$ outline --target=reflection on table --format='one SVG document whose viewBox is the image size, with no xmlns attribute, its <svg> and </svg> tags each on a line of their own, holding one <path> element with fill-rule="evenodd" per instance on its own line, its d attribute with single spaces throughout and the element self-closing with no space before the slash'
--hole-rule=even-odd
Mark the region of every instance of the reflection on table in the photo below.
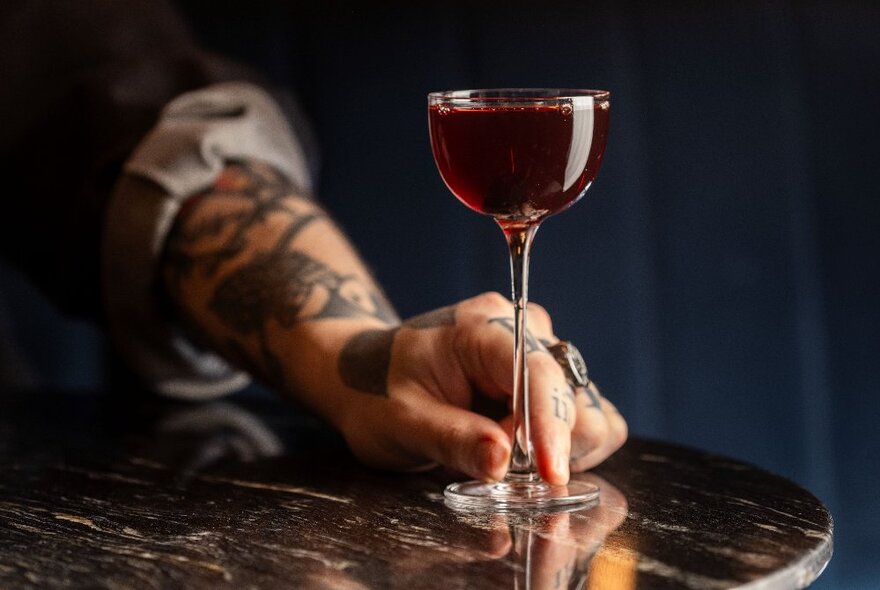
<svg viewBox="0 0 880 590">
<path fill-rule="evenodd" d="M 144 400 L 123 404 L 122 398 L 72 397 L 35 394 L 0 397 L 0 500 L 0 587 L 89 586 L 159 588 L 271 587 L 326 588 L 583 588 L 587 589 L 789 587 L 805 586 L 821 572 L 831 555 L 831 521 L 826 509 L 809 493 L 780 478 L 741 463 L 659 443 L 635 440 L 593 473 L 576 475 L 601 487 L 601 502 L 587 510 L 550 513 L 473 513 L 453 511 L 442 503 L 443 485 L 461 476 L 441 470 L 413 475 L 383 473 L 358 466 L 337 436 L 280 401 L 252 398 L 195 405 Z"/>
</svg>

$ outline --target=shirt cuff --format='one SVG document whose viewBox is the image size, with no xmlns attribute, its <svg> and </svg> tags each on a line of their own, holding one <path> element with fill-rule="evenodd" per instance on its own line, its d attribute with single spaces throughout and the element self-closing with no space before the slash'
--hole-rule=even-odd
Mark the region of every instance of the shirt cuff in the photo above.
<svg viewBox="0 0 880 590">
<path fill-rule="evenodd" d="M 219 356 L 188 339 L 159 302 L 159 260 L 167 235 L 185 198 L 209 188 L 229 160 L 258 160 L 273 166 L 300 191 L 310 192 L 312 185 L 303 151 L 280 108 L 264 90 L 247 83 L 222 83 L 179 96 L 165 107 L 158 122 L 125 163 L 123 175 L 111 197 L 106 216 L 102 252 L 104 295 L 109 331 L 119 353 L 147 386 L 164 395 L 185 399 L 212 399 L 240 389 L 251 381 L 246 374 L 233 368 Z"/>
</svg>

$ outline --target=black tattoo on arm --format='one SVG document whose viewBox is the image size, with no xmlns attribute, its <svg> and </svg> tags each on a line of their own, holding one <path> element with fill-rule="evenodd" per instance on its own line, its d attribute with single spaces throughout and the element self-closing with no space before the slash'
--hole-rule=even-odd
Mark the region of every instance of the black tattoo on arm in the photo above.
<svg viewBox="0 0 880 590">
<path fill-rule="evenodd" d="M 220 279 L 220 274 L 253 249 L 270 216 L 285 225 L 271 249 L 258 251 L 243 260 L 217 282 L 208 300 L 208 309 L 228 328 L 239 335 L 256 337 L 265 374 L 278 384 L 284 383 L 282 363 L 270 349 L 267 338 L 268 322 L 273 321 L 287 330 L 298 323 L 333 318 L 373 318 L 389 325 L 398 324 L 397 316 L 382 294 L 352 274 L 343 274 L 294 247 L 293 242 L 304 230 L 319 220 L 329 222 L 329 217 L 307 198 L 297 194 L 294 187 L 268 165 L 249 162 L 229 165 L 211 189 L 193 198 L 180 213 L 167 242 L 165 258 L 169 279 L 166 283 L 179 302 L 184 299 L 184 281 L 196 275 L 211 281 Z M 242 356 L 243 348 L 225 346 L 232 357 Z M 197 326 L 197 322 L 185 312 L 182 321 L 189 326 Z"/>
<path fill-rule="evenodd" d="M 178 280 L 198 269 L 208 277 L 215 276 L 221 264 L 241 254 L 247 245 L 247 234 L 257 224 L 264 221 L 274 213 L 295 213 L 290 207 L 290 196 L 295 195 L 300 199 L 307 198 L 296 193 L 295 188 L 272 168 L 259 162 L 230 164 L 211 189 L 190 199 L 183 207 L 171 232 L 166 250 L 166 258 L 174 263 L 171 267 L 178 272 Z M 220 210 L 186 223 L 181 222 L 207 201 L 223 200 L 230 205 L 229 210 Z"/>
</svg>

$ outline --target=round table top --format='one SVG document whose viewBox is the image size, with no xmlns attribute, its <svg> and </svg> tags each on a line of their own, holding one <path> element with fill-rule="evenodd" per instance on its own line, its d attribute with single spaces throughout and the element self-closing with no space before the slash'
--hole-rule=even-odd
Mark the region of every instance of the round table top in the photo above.
<svg viewBox="0 0 880 590">
<path fill-rule="evenodd" d="M 822 572 L 832 554 L 832 517 L 818 499 L 791 482 L 742 462 L 656 441 L 635 439 L 593 472 L 575 476 L 600 485 L 599 504 L 576 512 L 491 514 L 455 512 L 443 503 L 442 488 L 461 476 L 442 470 L 406 475 L 369 470 L 355 463 L 334 434 L 281 402 L 253 398 L 196 405 L 142 401 L 122 404 L 123 397 L 0 396 L 0 587 L 219 588 L 520 588 L 657 589 L 796 588 L 807 586 Z"/>
</svg>

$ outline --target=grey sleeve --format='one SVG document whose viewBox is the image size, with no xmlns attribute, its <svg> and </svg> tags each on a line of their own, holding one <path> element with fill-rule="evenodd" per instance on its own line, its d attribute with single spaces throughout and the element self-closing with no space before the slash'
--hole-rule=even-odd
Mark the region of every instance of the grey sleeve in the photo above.
<svg viewBox="0 0 880 590">
<path fill-rule="evenodd" d="M 243 83 L 222 83 L 178 96 L 165 107 L 159 120 L 125 164 L 123 176 L 112 195 L 106 214 L 102 250 L 102 290 L 110 335 L 121 356 L 148 387 L 164 395 L 185 399 L 207 399 L 230 393 L 247 385 L 250 377 L 228 365 L 223 359 L 186 338 L 181 328 L 164 312 L 158 296 L 159 262 L 165 240 L 181 204 L 189 196 L 209 188 L 228 160 L 260 160 L 273 166 L 303 192 L 310 192 L 312 185 L 304 153 L 279 106 L 259 86 Z"/>
</svg>

